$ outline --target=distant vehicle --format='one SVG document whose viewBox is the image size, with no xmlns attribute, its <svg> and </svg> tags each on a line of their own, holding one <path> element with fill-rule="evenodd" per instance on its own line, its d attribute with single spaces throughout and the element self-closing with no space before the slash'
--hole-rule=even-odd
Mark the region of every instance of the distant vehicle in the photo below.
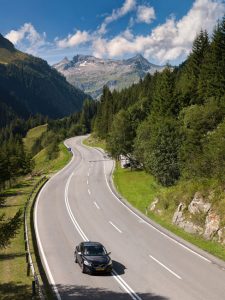
<svg viewBox="0 0 225 300">
<path fill-rule="evenodd" d="M 112 253 L 107 253 L 106 249 L 105 248 L 101 243 L 97 242 L 93 242 L 87 241 L 89 242 L 82 242 L 78 245 L 77 245 L 75 249 L 74 256 L 75 262 L 79 264 L 83 273 L 89 273 L 91 274 L 96 272 L 100 272 L 111 273 L 112 269 L 112 261 L 109 255 Z"/>
</svg>

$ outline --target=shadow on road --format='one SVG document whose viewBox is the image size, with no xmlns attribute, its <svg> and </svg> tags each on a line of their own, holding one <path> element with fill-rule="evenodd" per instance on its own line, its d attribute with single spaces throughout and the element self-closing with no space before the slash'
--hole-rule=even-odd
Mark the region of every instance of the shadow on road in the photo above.
<svg viewBox="0 0 225 300">
<path fill-rule="evenodd" d="M 126 267 L 124 265 L 117 261 L 113 260 L 112 263 L 113 261 L 113 268 L 116 272 L 118 275 L 123 275 L 125 273 Z"/>
<path fill-rule="evenodd" d="M 92 288 L 87 286 L 71 285 L 57 285 L 57 289 L 58 289 L 62 300 L 67 299 L 80 299 L 85 300 L 83 299 L 112 300 L 130 300 L 131 296 L 125 292 L 116 292 L 100 288 Z M 170 298 L 167 298 L 157 295 L 149 293 L 138 293 L 138 295 L 141 299 L 146 300 L 167 300 Z"/>
</svg>

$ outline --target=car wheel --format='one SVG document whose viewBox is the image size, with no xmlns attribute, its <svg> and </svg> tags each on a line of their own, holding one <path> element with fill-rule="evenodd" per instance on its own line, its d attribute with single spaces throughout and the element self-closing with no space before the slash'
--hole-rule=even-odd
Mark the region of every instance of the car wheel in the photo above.
<svg viewBox="0 0 225 300">
<path fill-rule="evenodd" d="M 82 273 L 86 274 L 84 273 L 86 273 L 86 268 L 84 264 L 82 264 Z"/>
<path fill-rule="evenodd" d="M 75 263 L 78 263 L 77 256 L 75 254 Z"/>
</svg>

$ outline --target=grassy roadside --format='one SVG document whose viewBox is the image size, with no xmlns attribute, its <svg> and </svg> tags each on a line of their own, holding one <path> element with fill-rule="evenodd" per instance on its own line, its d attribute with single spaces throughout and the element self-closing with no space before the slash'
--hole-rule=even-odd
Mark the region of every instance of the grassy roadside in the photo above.
<svg viewBox="0 0 225 300">
<path fill-rule="evenodd" d="M 106 142 L 100 139 L 99 138 L 92 135 L 87 138 L 88 139 L 83 140 L 83 144 L 89 146 L 89 147 L 93 147 L 102 148 L 104 150 L 106 150 Z"/>
<path fill-rule="evenodd" d="M 22 225 L 20 231 L 12 241 L 8 248 L 0 250 L 0 299 L 3 300 L 15 299 L 19 300 L 32 298 L 32 290 L 31 286 L 32 280 L 32 276 L 27 276 L 27 267 L 25 253 L 23 227 Z M 27 176 L 22 178 L 11 188 L 4 191 L 4 195 L 6 198 L 6 202 L 4 207 L 0 209 L 0 214 L 5 213 L 6 217 L 13 217 L 19 208 L 23 209 L 26 201 L 33 188 L 40 179 L 41 176 Z M 62 168 L 62 167 L 68 163 L 71 158 L 71 154 L 62 143 L 59 146 L 60 151 L 58 157 L 50 162 L 45 156 L 45 148 L 36 155 L 35 160 L 36 164 L 35 171 L 36 174 L 40 173 L 42 175 L 51 175 Z M 38 137 L 43 128 L 38 128 L 41 129 L 39 133 L 35 133 Z M 33 143 L 29 141 L 31 147 Z M 33 245 L 32 247 L 32 253 L 33 251 Z"/>
<path fill-rule="evenodd" d="M 143 171 L 131 171 L 127 169 L 122 169 L 117 162 L 113 177 L 115 186 L 120 194 L 130 203 L 136 208 L 153 220 L 183 239 L 214 255 L 215 256 L 225 261 L 225 254 L 224 247 L 216 242 L 212 241 L 207 241 L 199 236 L 188 233 L 176 226 L 171 223 L 172 217 L 172 213 L 175 211 L 174 208 L 170 209 L 167 214 L 157 215 L 151 212 L 147 209 L 154 199 L 159 193 L 164 194 L 162 193 L 168 192 L 168 188 L 163 187 L 157 183 L 154 179 L 154 177 L 148 174 Z M 99 140 L 95 145 L 95 139 L 91 137 L 91 141 L 85 140 L 85 145 L 96 147 L 100 147 L 101 143 Z M 174 189 L 173 192 L 177 192 Z"/>
<path fill-rule="evenodd" d="M 23 140 L 26 150 L 26 151 L 30 152 L 35 141 L 38 138 L 45 132 L 46 132 L 47 128 L 47 124 L 45 124 L 33 128 L 28 131 L 26 136 Z"/>
</svg>

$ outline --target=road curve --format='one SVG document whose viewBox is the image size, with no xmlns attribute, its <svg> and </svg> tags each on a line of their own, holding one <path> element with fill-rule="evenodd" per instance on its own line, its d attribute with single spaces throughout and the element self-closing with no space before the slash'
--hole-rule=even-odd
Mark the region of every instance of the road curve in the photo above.
<svg viewBox="0 0 225 300">
<path fill-rule="evenodd" d="M 52 178 L 48 182 L 41 191 L 36 202 L 34 218 L 35 222 L 35 230 L 41 259 L 50 283 L 52 284 L 58 299 L 145 299 L 164 300 L 168 299 L 185 300 L 225 300 L 225 270 L 205 257 L 191 250 L 151 225 L 138 215 L 124 205 L 113 193 L 109 183 L 109 179 L 113 166 L 113 162 L 99 151 L 82 145 L 83 136 L 66 140 L 67 145 L 73 150 L 74 156 L 70 163 L 61 171 Z M 111 256 L 113 261 L 114 270 L 110 276 L 104 275 L 97 275 L 93 276 L 82 274 L 79 266 L 74 263 L 73 252 L 76 244 L 84 240 L 98 241 L 104 244 L 107 250 L 112 252 Z"/>
</svg>

